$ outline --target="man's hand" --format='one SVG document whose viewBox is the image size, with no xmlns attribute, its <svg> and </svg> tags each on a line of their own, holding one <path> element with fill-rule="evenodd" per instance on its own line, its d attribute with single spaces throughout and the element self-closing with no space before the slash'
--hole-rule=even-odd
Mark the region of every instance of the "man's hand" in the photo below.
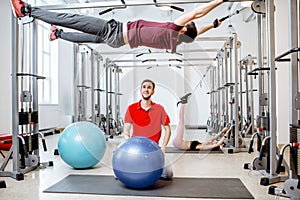
<svg viewBox="0 0 300 200">
<path fill-rule="evenodd" d="M 166 146 L 162 146 L 161 149 L 164 154 L 166 153 Z"/>
</svg>

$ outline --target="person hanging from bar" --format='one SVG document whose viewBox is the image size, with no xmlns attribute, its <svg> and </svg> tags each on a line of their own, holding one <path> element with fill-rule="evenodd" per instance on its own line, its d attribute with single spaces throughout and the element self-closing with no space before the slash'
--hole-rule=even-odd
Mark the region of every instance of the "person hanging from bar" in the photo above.
<svg viewBox="0 0 300 200">
<path fill-rule="evenodd" d="M 212 10 L 227 0 L 213 0 L 210 2 L 203 4 L 180 16 L 172 22 L 158 22 L 142 20 L 130 21 L 125 24 L 114 19 L 106 20 L 100 18 L 88 16 L 69 13 L 61 13 L 53 12 L 37 7 L 32 6 L 22 0 L 10 0 L 13 13 L 17 18 L 21 18 L 25 16 L 29 16 L 43 21 L 52 25 L 50 31 L 49 37 L 50 41 L 60 38 L 69 41 L 77 43 L 105 43 L 110 46 L 116 48 L 128 44 L 131 48 L 135 48 L 139 46 L 144 46 L 152 48 L 171 50 L 175 54 L 177 45 L 184 43 L 190 43 L 194 41 L 197 36 L 213 28 L 216 28 L 221 25 L 221 21 L 217 19 L 211 24 L 198 28 L 192 20 L 203 17 Z M 57 28 L 56 26 L 64 27 L 76 30 L 82 32 L 65 32 L 61 29 Z"/>
</svg>

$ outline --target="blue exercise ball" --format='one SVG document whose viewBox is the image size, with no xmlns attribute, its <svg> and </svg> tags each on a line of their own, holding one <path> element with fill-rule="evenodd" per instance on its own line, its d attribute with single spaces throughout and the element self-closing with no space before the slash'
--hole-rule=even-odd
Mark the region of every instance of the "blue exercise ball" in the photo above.
<svg viewBox="0 0 300 200">
<path fill-rule="evenodd" d="M 137 136 L 128 139 L 121 143 L 116 150 L 113 155 L 112 162 L 113 170 L 117 178 L 126 186 L 132 188 L 144 188 L 150 186 L 156 182 L 160 177 L 162 173 L 164 165 L 164 155 L 162 151 L 158 145 L 152 140 L 145 137 Z"/>
<path fill-rule="evenodd" d="M 104 155 L 106 148 L 106 140 L 103 131 L 99 127 L 94 124 L 90 122 L 86 122 L 82 121 L 83 122 L 79 122 L 73 123 L 65 128 L 61 134 L 58 141 L 58 150 L 61 157 L 64 162 L 70 166 L 77 169 L 81 169 L 90 168 L 100 162 Z"/>
</svg>

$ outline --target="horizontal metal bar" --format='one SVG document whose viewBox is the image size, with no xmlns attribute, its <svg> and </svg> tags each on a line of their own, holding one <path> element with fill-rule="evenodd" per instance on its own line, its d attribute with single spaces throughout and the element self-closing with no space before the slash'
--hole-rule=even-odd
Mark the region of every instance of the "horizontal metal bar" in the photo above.
<svg viewBox="0 0 300 200">
<path fill-rule="evenodd" d="M 230 39 L 229 37 L 198 37 L 197 36 L 196 41 L 226 41 Z"/>
<path fill-rule="evenodd" d="M 22 73 L 17 73 L 16 76 L 22 76 L 33 77 L 39 79 L 46 79 L 46 77 L 37 75 L 36 74 Z"/>
<path fill-rule="evenodd" d="M 111 1 L 107 2 L 96 2 L 84 3 L 70 4 L 56 5 L 40 6 L 41 8 L 51 10 L 58 10 L 77 9 L 96 8 L 120 7 L 124 6 L 122 3 L 118 1 L 114 2 Z M 210 0 L 205 0 L 200 2 L 198 1 L 178 1 L 174 2 L 174 1 L 160 3 L 165 5 L 172 4 L 172 5 L 179 4 L 184 4 L 203 3 L 208 3 L 209 1 Z M 125 6 L 151 6 L 155 6 L 155 3 L 153 2 L 145 1 L 141 1 L 139 2 L 127 2 L 125 5 Z"/>
<path fill-rule="evenodd" d="M 298 48 L 293 48 L 276 57 L 275 60 L 276 61 L 281 61 L 282 58 L 292 53 L 299 52 L 300 51 L 300 47 L 296 47 Z"/>
<path fill-rule="evenodd" d="M 120 51 L 108 51 L 98 52 L 102 55 L 111 55 L 116 54 L 120 55 L 125 54 L 129 55 L 130 54 L 146 54 L 144 55 L 151 54 L 159 54 L 163 53 L 167 54 L 171 54 L 170 52 L 162 51 L 151 51 L 151 53 L 148 52 L 148 50 L 135 50 L 131 52 L 129 51 L 122 51 L 118 50 Z M 217 48 L 212 48 L 210 49 L 188 49 L 182 50 L 178 49 L 177 53 L 192 53 L 196 52 L 213 53 L 218 52 L 221 50 Z"/>
<path fill-rule="evenodd" d="M 187 59 L 181 59 L 183 60 L 179 59 L 175 60 L 171 59 L 156 59 L 155 62 L 175 62 L 192 61 L 213 61 L 216 59 L 214 58 L 189 58 Z M 142 62 L 146 60 L 143 59 L 123 59 L 118 60 L 114 60 L 112 61 L 116 63 L 121 62 Z M 151 59 L 150 61 L 152 61 Z"/>
<path fill-rule="evenodd" d="M 213 53 L 218 52 L 222 49 L 220 48 L 214 48 L 212 49 L 191 49 L 183 50 L 181 51 L 180 49 L 180 52 L 189 53 L 200 52 L 209 53 Z"/>
<path fill-rule="evenodd" d="M 206 67 L 211 66 L 211 63 L 206 63 L 208 64 L 192 64 L 176 65 L 150 65 L 151 64 L 143 65 L 117 65 L 121 68 L 147 68 L 152 67 L 150 68 L 161 67 Z"/>
<path fill-rule="evenodd" d="M 78 9 L 97 8 L 119 7 L 128 6 L 155 6 L 155 2 L 144 1 L 136 2 L 128 2 L 124 4 L 118 1 L 114 2 L 111 1 L 107 2 L 93 2 L 85 3 L 67 4 L 53 5 L 41 6 L 38 7 L 49 10 L 59 10 Z M 189 4 L 193 4 L 197 3 L 197 4 L 210 2 L 212 0 L 203 0 L 200 2 L 196 0 L 194 1 L 178 1 L 158 2 L 158 4 L 169 5 Z M 230 2 L 239 2 L 246 1 L 248 0 L 230 0 Z"/>
</svg>

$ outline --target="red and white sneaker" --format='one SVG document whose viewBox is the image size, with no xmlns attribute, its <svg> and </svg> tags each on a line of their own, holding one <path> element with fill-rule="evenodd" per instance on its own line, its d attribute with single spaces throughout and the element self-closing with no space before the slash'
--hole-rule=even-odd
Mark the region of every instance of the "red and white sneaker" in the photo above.
<svg viewBox="0 0 300 200">
<path fill-rule="evenodd" d="M 26 3 L 24 1 L 20 0 L 10 0 L 12 11 L 15 17 L 20 18 L 25 16 L 25 15 L 22 11 L 22 9 L 24 9 Z"/>
</svg>

